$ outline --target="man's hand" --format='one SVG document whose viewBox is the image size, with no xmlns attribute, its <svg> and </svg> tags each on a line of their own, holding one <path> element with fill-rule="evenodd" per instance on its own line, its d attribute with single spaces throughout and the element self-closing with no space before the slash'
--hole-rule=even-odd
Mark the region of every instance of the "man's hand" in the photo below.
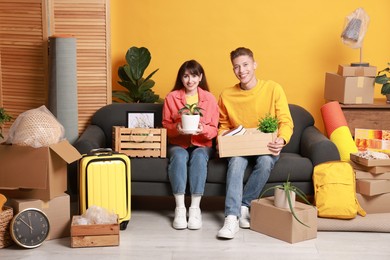
<svg viewBox="0 0 390 260">
<path fill-rule="evenodd" d="M 271 151 L 272 155 L 276 156 L 280 154 L 281 151 L 285 144 L 285 142 L 283 138 L 277 137 L 274 141 L 269 143 L 267 146 L 270 151 Z"/>
</svg>

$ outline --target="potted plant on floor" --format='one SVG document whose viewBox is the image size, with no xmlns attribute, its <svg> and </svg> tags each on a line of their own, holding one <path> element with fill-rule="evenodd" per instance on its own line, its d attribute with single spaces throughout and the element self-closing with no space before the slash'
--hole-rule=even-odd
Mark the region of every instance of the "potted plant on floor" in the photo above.
<svg viewBox="0 0 390 260">
<path fill-rule="evenodd" d="M 3 126 L 5 123 L 10 122 L 13 118 L 6 112 L 4 108 L 0 108 L 0 139 L 3 139 L 4 138 L 2 134 Z"/>
<path fill-rule="evenodd" d="M 306 204 L 313 205 L 307 200 L 306 196 L 302 190 L 292 184 L 289 180 L 289 175 L 287 179 L 287 180 L 281 184 L 280 185 L 276 185 L 268 188 L 263 191 L 258 198 L 259 199 L 263 197 L 265 193 L 271 190 L 274 190 L 274 204 L 276 207 L 283 208 L 288 208 L 291 212 L 293 216 L 298 222 L 307 227 L 309 227 L 309 226 L 302 222 L 296 215 L 294 210 L 295 204 L 296 195 L 298 195 Z"/>
<path fill-rule="evenodd" d="M 187 104 L 180 109 L 178 110 L 179 114 L 181 114 L 181 122 L 183 131 L 190 133 L 195 133 L 198 128 L 200 117 L 203 116 L 201 107 L 199 107 L 197 103 L 192 103 L 194 104 Z"/>
<path fill-rule="evenodd" d="M 144 47 L 132 47 L 128 49 L 125 57 L 127 64 L 123 65 L 118 68 L 118 75 L 121 80 L 117 82 L 127 90 L 116 90 L 112 92 L 112 96 L 116 99 L 128 103 L 154 103 L 158 102 L 161 103 L 162 99 L 157 95 L 156 95 L 152 89 L 155 83 L 151 78 L 158 70 L 157 68 L 145 78 L 142 77 L 151 60 L 151 55 L 148 49 Z"/>
<path fill-rule="evenodd" d="M 381 94 L 386 96 L 386 103 L 390 103 L 390 79 L 387 75 L 390 71 L 390 63 L 388 63 L 389 67 L 379 71 L 375 79 L 375 83 L 380 84 L 382 85 L 381 90 Z"/>
</svg>

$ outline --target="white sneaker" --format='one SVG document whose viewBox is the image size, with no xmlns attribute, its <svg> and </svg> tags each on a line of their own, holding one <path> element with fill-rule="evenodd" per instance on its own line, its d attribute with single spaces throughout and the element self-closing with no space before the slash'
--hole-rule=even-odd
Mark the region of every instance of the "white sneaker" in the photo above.
<svg viewBox="0 0 390 260">
<path fill-rule="evenodd" d="M 202 226 L 202 221 L 201 212 L 200 208 L 191 207 L 190 206 L 189 211 L 188 228 L 194 230 L 200 229 Z"/>
<path fill-rule="evenodd" d="M 234 238 L 235 234 L 239 231 L 239 225 L 237 217 L 232 215 L 228 215 L 230 216 L 225 217 L 225 220 L 224 225 L 219 231 L 217 235 L 220 238 L 225 238 L 230 239 Z"/>
<path fill-rule="evenodd" d="M 249 208 L 245 206 L 241 206 L 241 217 L 239 219 L 239 224 L 240 228 L 242 228 L 246 229 L 250 228 L 250 217 Z"/>
<path fill-rule="evenodd" d="M 173 223 L 173 227 L 176 229 L 183 229 L 187 228 L 186 210 L 186 208 L 184 207 L 176 207 L 175 210 L 175 215 Z"/>
</svg>

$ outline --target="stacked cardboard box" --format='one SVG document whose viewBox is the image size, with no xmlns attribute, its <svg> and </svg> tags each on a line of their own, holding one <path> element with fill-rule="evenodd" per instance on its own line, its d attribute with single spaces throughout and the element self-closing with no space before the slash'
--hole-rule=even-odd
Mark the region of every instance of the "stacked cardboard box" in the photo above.
<svg viewBox="0 0 390 260">
<path fill-rule="evenodd" d="M 368 213 L 390 213 L 390 159 L 366 159 L 362 158 L 357 154 L 351 154 L 351 162 L 355 170 L 356 176 L 356 183 L 357 199 L 364 210 Z"/>
<path fill-rule="evenodd" d="M 356 67 L 344 65 L 339 65 L 337 73 L 326 73 L 325 84 L 325 88 L 324 95 L 325 99 L 332 101 L 337 101 L 344 104 L 372 104 L 374 100 L 374 87 L 376 72 L 376 67 L 371 66 L 365 67 Z"/>
<path fill-rule="evenodd" d="M 81 158 L 81 154 L 71 145 L 66 140 L 46 147 L 37 148 L 16 145 L 0 144 L 0 163 L 1 167 L 0 176 L 0 193 L 4 194 L 8 199 L 7 204 L 13 207 L 14 215 L 22 210 L 28 208 L 37 208 L 45 212 L 49 219 L 51 227 L 49 239 L 60 238 L 60 237 L 69 236 L 70 222 L 70 202 L 69 195 L 65 194 L 67 187 L 67 164 L 75 161 Z"/>
</svg>

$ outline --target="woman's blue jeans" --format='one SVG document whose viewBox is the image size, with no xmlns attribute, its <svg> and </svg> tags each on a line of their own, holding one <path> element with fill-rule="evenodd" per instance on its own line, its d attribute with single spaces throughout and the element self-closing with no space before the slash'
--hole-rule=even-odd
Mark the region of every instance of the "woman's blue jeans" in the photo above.
<svg viewBox="0 0 390 260">
<path fill-rule="evenodd" d="M 279 157 L 280 156 L 264 155 L 255 156 L 256 162 L 254 167 L 244 187 L 243 183 L 244 179 L 244 174 L 248 164 L 248 159 L 251 157 L 233 157 L 229 158 L 226 187 L 225 210 L 225 216 L 232 215 L 240 217 L 241 214 L 240 209 L 242 205 L 249 207 L 252 200 L 257 199 L 269 178 L 270 173 Z"/>
<path fill-rule="evenodd" d="M 208 161 L 212 151 L 212 148 L 208 147 L 190 147 L 186 149 L 179 146 L 172 145 L 168 147 L 168 155 L 169 159 L 168 172 L 173 194 L 177 195 L 186 193 L 187 180 L 188 178 L 191 195 L 203 195 L 207 174 L 207 169 Z"/>
</svg>

